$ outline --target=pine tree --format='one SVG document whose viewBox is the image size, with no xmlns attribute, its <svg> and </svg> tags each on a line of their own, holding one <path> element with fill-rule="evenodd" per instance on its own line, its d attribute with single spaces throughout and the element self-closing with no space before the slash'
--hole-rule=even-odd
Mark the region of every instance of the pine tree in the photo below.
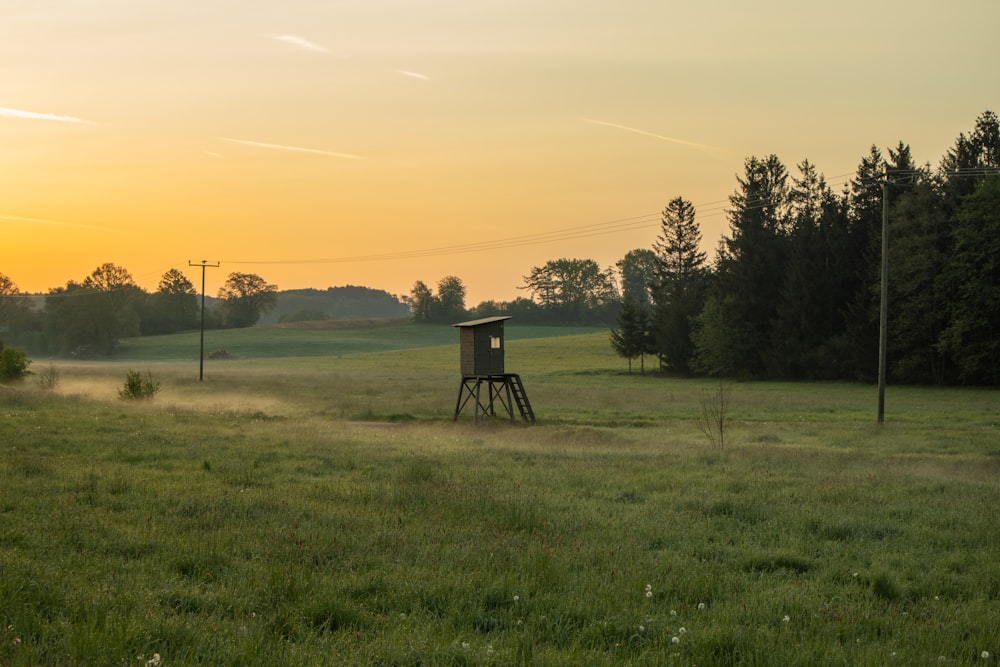
<svg viewBox="0 0 1000 667">
<path fill-rule="evenodd" d="M 1000 175 L 982 179 L 976 191 L 964 200 L 952 231 L 954 253 L 949 269 L 952 284 L 956 286 L 951 320 L 941 337 L 941 345 L 956 362 L 959 381 L 974 384 L 1000 385 Z"/>
<path fill-rule="evenodd" d="M 690 372 L 695 350 L 693 339 L 695 319 L 703 308 L 709 276 L 705 263 L 705 253 L 700 249 L 701 235 L 694 206 L 680 197 L 669 202 L 662 215 L 661 230 L 654 247 L 657 264 L 652 293 L 654 304 L 652 334 L 654 351 L 659 356 L 662 367 L 685 374 Z"/>
<path fill-rule="evenodd" d="M 628 299 L 623 304 L 618 319 L 618 328 L 611 331 L 611 346 L 618 355 L 628 360 L 629 373 L 632 373 L 632 360 L 640 357 L 642 370 L 644 373 L 644 355 L 649 353 L 649 332 L 648 311 L 639 303 L 632 299 Z"/>
<path fill-rule="evenodd" d="M 698 368 L 714 375 L 764 376 L 771 345 L 772 324 L 776 317 L 787 262 L 790 221 L 790 208 L 786 169 L 774 154 L 764 159 L 750 158 L 745 162 L 745 176 L 738 179 L 739 189 L 729 198 L 733 209 L 729 212 L 730 234 L 722 239 L 716 261 L 716 270 L 706 308 L 697 325 L 696 342 Z"/>
<path fill-rule="evenodd" d="M 851 263 L 852 293 L 845 311 L 845 329 L 841 346 L 845 379 L 874 380 L 877 370 L 879 330 L 881 239 L 883 196 L 882 185 L 886 171 L 886 165 L 878 148 L 873 145 L 858 166 L 855 177 L 850 181 L 842 197 L 849 230 L 849 245 L 845 259 Z"/>
<path fill-rule="evenodd" d="M 848 247 L 848 229 L 841 205 L 814 166 L 806 160 L 798 166 L 801 176 L 793 179 L 793 187 L 790 192 L 792 222 L 789 239 L 789 257 L 772 333 L 772 351 L 769 375 L 793 378 L 830 378 L 838 376 L 840 362 L 834 341 L 844 332 L 843 314 L 851 296 L 850 266 L 845 257 Z"/>
</svg>

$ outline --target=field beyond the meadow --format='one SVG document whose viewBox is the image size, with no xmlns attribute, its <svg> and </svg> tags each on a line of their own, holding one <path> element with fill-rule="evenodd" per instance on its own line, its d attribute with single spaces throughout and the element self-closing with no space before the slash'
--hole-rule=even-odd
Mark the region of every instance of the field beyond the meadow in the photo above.
<svg viewBox="0 0 1000 667">
<path fill-rule="evenodd" d="M 84 361 L 33 359 L 32 378 L 0 388 L 0 665 L 213 665 L 988 665 L 1000 658 L 1000 406 L 995 390 L 888 387 L 885 426 L 875 425 L 875 387 L 855 384 L 727 383 L 628 372 L 601 329 L 572 332 L 507 324 L 506 371 L 520 374 L 539 421 L 530 426 L 501 419 L 473 423 L 470 406 L 453 422 L 460 380 L 457 329 L 396 323 L 391 326 L 321 330 L 275 328 L 206 333 L 206 353 L 224 348 L 229 359 L 207 360 L 199 382 L 198 333 L 125 341 L 114 360 Z M 162 387 L 151 402 L 123 402 L 117 396 L 129 369 L 151 374 Z M 723 447 L 706 436 L 700 424 L 703 407 L 717 406 L 720 388 L 730 392 Z M 40 387 L 42 374 L 59 378 L 53 390 Z"/>
</svg>

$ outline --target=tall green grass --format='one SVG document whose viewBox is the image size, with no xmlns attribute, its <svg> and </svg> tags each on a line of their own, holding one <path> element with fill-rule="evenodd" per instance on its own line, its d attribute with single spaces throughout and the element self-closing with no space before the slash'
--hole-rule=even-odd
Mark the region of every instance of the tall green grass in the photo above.
<svg viewBox="0 0 1000 667">
<path fill-rule="evenodd" d="M 995 512 L 1000 500 L 1000 415 L 994 391 L 889 387 L 885 427 L 874 426 L 874 388 L 847 384 L 735 384 L 726 451 L 714 449 L 697 427 L 698 403 L 713 383 L 628 374 L 602 334 L 510 341 L 507 370 L 520 373 L 540 421 L 533 427 L 452 418 L 459 381 L 457 344 L 317 357 L 247 358 L 206 364 L 205 382 L 197 382 L 197 364 L 147 358 L 101 363 L 56 362 L 62 379 L 55 395 L 25 384 L 0 395 L 0 665 L 144 665 L 158 653 L 163 665 L 511 665 L 677 665 L 990 664 L 1000 650 L 1000 540 Z M 138 367 L 162 381 L 162 390 L 149 405 L 126 404 L 113 397 L 128 368 Z"/>
</svg>

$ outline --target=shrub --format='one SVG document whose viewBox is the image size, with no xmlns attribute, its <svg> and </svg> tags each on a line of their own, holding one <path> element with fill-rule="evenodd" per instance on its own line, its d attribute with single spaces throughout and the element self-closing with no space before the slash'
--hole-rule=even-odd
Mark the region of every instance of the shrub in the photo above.
<svg viewBox="0 0 1000 667">
<path fill-rule="evenodd" d="M 129 370 L 127 374 L 123 388 L 119 390 L 119 397 L 123 400 L 149 400 L 157 393 L 160 387 L 160 383 L 153 378 L 150 372 L 147 371 L 145 378 L 139 371 Z"/>
<path fill-rule="evenodd" d="M 21 379 L 29 373 L 28 366 L 32 363 L 27 358 L 24 352 L 19 349 L 11 347 L 4 347 L 0 343 L 0 382 L 7 382 Z"/>
<path fill-rule="evenodd" d="M 40 371 L 38 375 L 38 380 L 40 388 L 44 391 L 53 391 L 58 384 L 60 379 L 60 376 L 58 370 L 51 362 L 47 367 Z"/>
</svg>

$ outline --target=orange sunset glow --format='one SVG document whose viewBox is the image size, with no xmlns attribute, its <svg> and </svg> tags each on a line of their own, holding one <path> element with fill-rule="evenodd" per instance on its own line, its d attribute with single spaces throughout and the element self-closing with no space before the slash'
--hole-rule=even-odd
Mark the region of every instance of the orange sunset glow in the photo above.
<svg viewBox="0 0 1000 667">
<path fill-rule="evenodd" d="M 919 163 L 936 163 L 985 109 L 999 110 L 1000 3 L 990 0 L 805 3 L 801 2 L 524 0 L 445 1 L 379 0 L 3 0 L 0 20 L 0 268 L 22 291 L 41 292 L 84 277 L 105 261 L 122 265 L 148 290 L 172 267 L 200 282 L 189 261 L 222 262 L 207 274 L 209 294 L 233 271 L 255 272 L 284 289 L 355 284 L 406 295 L 417 279 L 432 285 L 447 274 L 460 277 L 468 289 L 467 303 L 516 297 L 530 268 L 560 257 L 591 258 L 609 267 L 631 249 L 653 245 L 664 205 L 678 195 L 695 204 L 708 251 L 726 230 L 724 207 L 747 156 L 777 154 L 794 176 L 796 164 L 808 158 L 839 192 L 873 143 L 883 151 L 903 140 Z"/>
</svg>

